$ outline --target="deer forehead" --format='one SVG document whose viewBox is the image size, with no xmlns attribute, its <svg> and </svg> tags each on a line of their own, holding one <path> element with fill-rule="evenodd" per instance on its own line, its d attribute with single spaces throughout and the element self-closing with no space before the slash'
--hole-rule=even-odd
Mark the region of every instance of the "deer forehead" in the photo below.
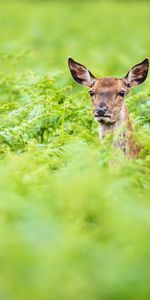
<svg viewBox="0 0 150 300">
<path fill-rule="evenodd" d="M 105 93 L 109 92 L 113 94 L 114 93 L 118 92 L 119 91 L 123 88 L 125 88 L 123 81 L 123 80 L 115 78 L 107 77 L 103 78 L 97 79 L 93 87 L 94 92 L 97 93 L 101 93 L 99 92 Z"/>
</svg>

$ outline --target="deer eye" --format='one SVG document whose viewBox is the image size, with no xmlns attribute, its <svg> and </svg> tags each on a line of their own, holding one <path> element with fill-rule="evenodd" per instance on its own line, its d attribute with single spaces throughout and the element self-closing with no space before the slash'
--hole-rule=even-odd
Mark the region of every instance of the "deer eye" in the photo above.
<svg viewBox="0 0 150 300">
<path fill-rule="evenodd" d="M 126 96 L 125 95 L 125 91 L 120 91 L 118 95 L 122 97 Z"/>
<path fill-rule="evenodd" d="M 91 97 L 95 94 L 94 93 L 91 89 L 89 92 L 89 93 Z"/>
</svg>

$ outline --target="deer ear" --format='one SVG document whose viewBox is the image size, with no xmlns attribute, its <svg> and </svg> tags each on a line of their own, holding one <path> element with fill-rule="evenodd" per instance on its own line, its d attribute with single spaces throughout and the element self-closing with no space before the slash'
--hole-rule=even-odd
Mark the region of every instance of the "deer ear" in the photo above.
<svg viewBox="0 0 150 300">
<path fill-rule="evenodd" d="M 80 64 L 75 61 L 70 57 L 69 57 L 68 61 L 68 65 L 73 78 L 76 82 L 82 85 L 89 86 L 87 87 L 92 87 L 94 84 L 96 80 L 96 79 L 91 73 L 84 65 Z"/>
<path fill-rule="evenodd" d="M 127 74 L 125 77 L 126 82 L 128 85 L 130 87 L 138 85 L 142 83 L 146 80 L 148 73 L 149 66 L 149 62 L 147 58 L 145 60 L 138 64 L 133 67 L 132 68 Z"/>
</svg>

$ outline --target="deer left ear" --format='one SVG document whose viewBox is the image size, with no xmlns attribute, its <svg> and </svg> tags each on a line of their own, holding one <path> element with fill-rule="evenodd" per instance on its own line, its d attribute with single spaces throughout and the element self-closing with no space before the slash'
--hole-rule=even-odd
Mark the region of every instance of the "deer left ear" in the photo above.
<svg viewBox="0 0 150 300">
<path fill-rule="evenodd" d="M 149 62 L 147 58 L 145 60 L 138 64 L 133 67 L 132 68 L 127 74 L 124 79 L 125 79 L 125 80 L 129 87 L 132 87 L 138 85 L 142 83 L 146 80 L 148 73 L 149 66 Z"/>
<path fill-rule="evenodd" d="M 76 82 L 82 85 L 89 86 L 87 87 L 92 87 L 94 84 L 96 80 L 96 79 L 88 69 L 83 65 L 74 61 L 70 56 L 68 60 L 68 65 L 73 78 Z"/>
</svg>

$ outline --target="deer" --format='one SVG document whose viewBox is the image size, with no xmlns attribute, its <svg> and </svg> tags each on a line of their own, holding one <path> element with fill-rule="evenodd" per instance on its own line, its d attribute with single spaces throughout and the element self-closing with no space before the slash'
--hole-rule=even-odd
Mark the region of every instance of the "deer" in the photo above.
<svg viewBox="0 0 150 300">
<path fill-rule="evenodd" d="M 99 124 L 99 137 L 102 141 L 106 136 L 110 135 L 115 135 L 118 129 L 118 135 L 113 144 L 116 148 L 120 148 L 128 159 L 132 159 L 138 157 L 142 147 L 137 143 L 134 135 L 134 131 L 133 126 L 130 119 L 128 110 L 127 106 L 125 102 L 125 98 L 129 92 L 131 88 L 136 86 L 142 83 L 146 80 L 148 74 L 149 66 L 149 61 L 147 57 L 140 63 L 135 65 L 130 69 L 125 77 L 118 78 L 114 77 L 107 77 L 97 78 L 83 65 L 77 62 L 70 57 L 68 59 L 68 65 L 72 76 L 75 81 L 79 84 L 85 86 L 89 88 L 89 93 L 92 100 L 93 112 L 94 117 Z"/>
</svg>

